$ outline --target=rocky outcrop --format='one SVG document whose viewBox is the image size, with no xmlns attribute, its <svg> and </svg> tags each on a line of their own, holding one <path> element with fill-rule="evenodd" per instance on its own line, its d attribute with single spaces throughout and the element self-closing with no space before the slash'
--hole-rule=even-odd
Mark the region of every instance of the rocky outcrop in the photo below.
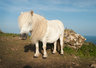
<svg viewBox="0 0 96 68">
<path fill-rule="evenodd" d="M 65 29 L 64 38 L 64 43 L 71 47 L 76 49 L 80 48 L 86 39 L 82 36 L 79 34 L 78 34 L 72 30 L 70 29 Z"/>
</svg>

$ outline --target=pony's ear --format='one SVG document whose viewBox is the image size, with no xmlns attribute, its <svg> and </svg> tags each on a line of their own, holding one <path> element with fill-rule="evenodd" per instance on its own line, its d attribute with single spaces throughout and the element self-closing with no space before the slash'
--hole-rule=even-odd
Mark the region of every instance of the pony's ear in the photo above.
<svg viewBox="0 0 96 68">
<path fill-rule="evenodd" d="M 30 11 L 31 15 L 33 15 L 33 11 L 32 10 Z"/>
</svg>

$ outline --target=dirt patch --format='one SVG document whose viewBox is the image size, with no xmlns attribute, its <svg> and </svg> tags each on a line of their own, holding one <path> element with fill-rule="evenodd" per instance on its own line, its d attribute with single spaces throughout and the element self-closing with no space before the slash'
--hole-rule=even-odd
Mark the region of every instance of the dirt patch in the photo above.
<svg viewBox="0 0 96 68">
<path fill-rule="evenodd" d="M 41 55 L 37 58 L 33 58 L 33 57 L 35 50 L 35 46 L 33 45 L 31 45 L 31 43 L 29 39 L 25 40 L 19 40 L 19 38 L 17 35 L 16 37 L 10 36 L 0 36 L 0 68 L 90 68 L 90 66 L 88 66 L 92 63 L 95 63 L 96 59 L 90 58 L 81 58 L 77 56 L 71 55 L 69 55 L 65 53 L 63 56 L 58 53 L 54 54 L 53 55 L 51 51 L 52 51 L 50 44 L 48 47 L 50 48 L 47 49 L 48 57 L 47 59 L 43 59 L 42 56 L 42 52 L 43 54 L 42 46 L 41 49 Z"/>
</svg>

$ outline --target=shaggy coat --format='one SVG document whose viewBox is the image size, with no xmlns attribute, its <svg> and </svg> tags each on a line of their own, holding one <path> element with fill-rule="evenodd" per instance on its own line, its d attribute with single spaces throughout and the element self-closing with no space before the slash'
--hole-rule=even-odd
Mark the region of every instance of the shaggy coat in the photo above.
<svg viewBox="0 0 96 68">
<path fill-rule="evenodd" d="M 33 44 L 42 39 L 44 36 L 46 32 L 47 28 L 47 20 L 43 17 L 39 15 L 35 14 L 33 14 L 33 19 L 35 24 L 32 26 L 34 27 L 31 33 L 31 41 Z"/>
<path fill-rule="evenodd" d="M 56 44 L 58 43 L 56 43 L 59 38 L 60 40 L 61 51 L 60 51 L 62 55 L 63 53 L 63 43 L 64 31 L 64 27 L 63 23 L 59 20 L 46 20 L 44 17 L 37 14 L 33 13 L 33 11 L 30 12 L 25 12 L 20 14 L 22 15 L 20 15 L 18 20 L 20 29 L 20 34 L 23 35 L 22 38 L 26 33 L 27 35 L 30 31 L 31 35 L 31 40 L 32 44 L 35 44 L 36 46 L 36 52 L 34 56 L 37 57 L 38 57 L 40 53 L 39 52 L 39 46 L 38 41 L 41 41 L 43 44 L 44 55 L 43 56 L 44 58 L 47 57 L 46 46 L 47 43 L 54 43 L 54 48 L 53 53 L 56 53 Z"/>
</svg>

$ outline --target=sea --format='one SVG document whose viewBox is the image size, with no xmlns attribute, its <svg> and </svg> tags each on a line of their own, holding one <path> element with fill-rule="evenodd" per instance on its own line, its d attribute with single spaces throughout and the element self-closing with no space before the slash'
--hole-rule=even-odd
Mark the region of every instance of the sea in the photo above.
<svg viewBox="0 0 96 68">
<path fill-rule="evenodd" d="M 96 36 L 83 36 L 85 37 L 87 42 L 91 42 L 95 44 L 96 46 Z"/>
</svg>

